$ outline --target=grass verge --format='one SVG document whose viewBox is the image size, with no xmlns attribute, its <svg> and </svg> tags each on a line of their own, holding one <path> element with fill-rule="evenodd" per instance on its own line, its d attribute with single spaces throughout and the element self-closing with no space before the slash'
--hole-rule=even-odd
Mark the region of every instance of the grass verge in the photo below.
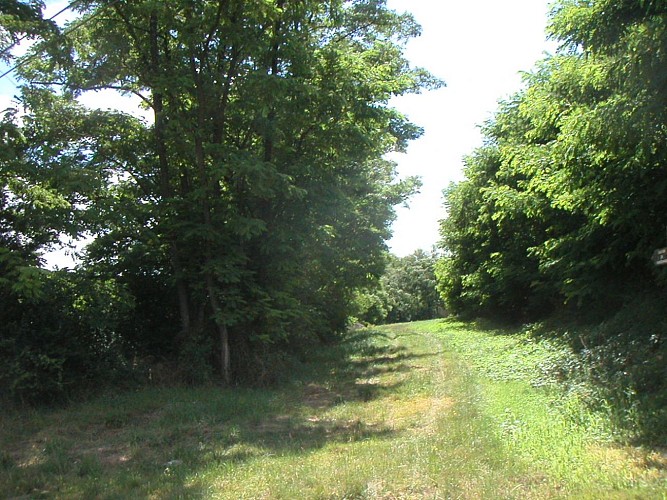
<svg viewBox="0 0 667 500">
<path fill-rule="evenodd" d="M 628 429 L 622 431 L 615 426 L 610 411 L 593 410 L 587 400 L 596 389 L 588 386 L 584 380 L 563 380 L 567 375 L 562 369 L 572 364 L 575 355 L 564 341 L 536 336 L 529 330 L 491 329 L 454 321 L 423 322 L 419 329 L 439 336 L 465 364 L 477 380 L 483 397 L 482 409 L 494 422 L 495 433 L 512 455 L 542 471 L 560 485 L 560 495 L 575 498 L 667 498 L 667 450 L 622 444 Z"/>
</svg>

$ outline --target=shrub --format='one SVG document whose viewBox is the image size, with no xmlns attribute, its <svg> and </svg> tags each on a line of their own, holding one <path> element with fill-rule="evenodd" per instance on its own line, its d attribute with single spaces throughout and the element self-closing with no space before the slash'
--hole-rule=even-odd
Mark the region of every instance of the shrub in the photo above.
<svg viewBox="0 0 667 500">
<path fill-rule="evenodd" d="M 132 351 L 117 330 L 117 325 L 125 310 L 131 306 L 131 302 L 119 287 L 109 281 L 97 281 L 90 276 L 62 271 L 43 273 L 42 293 L 37 296 L 26 298 L 4 291 L 0 320 L 5 330 L 0 346 L 0 391 L 18 401 L 30 403 L 54 403 L 87 388 L 98 388 L 101 383 L 108 384 L 127 379 L 132 367 L 128 360 Z"/>
</svg>

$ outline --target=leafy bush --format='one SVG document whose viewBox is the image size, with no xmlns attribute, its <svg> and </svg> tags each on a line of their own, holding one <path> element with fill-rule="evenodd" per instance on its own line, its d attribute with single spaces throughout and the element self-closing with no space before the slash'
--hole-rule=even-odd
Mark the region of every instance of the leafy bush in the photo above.
<svg viewBox="0 0 667 500">
<path fill-rule="evenodd" d="M 667 437 L 663 431 L 667 426 L 667 347 L 664 340 L 667 329 L 667 321 L 662 313 L 667 306 L 667 299 L 659 294 L 637 295 L 604 321 L 587 321 L 560 317 L 524 328 L 529 343 L 533 339 L 553 351 L 549 356 L 545 356 L 539 367 L 542 375 L 532 383 L 540 385 L 565 385 L 570 398 L 582 401 L 589 407 L 607 415 L 627 441 L 667 445 Z"/>
<path fill-rule="evenodd" d="M 0 311 L 0 320 L 6 329 L 0 344 L 0 391 L 14 399 L 25 402 L 53 403 L 88 388 L 99 387 L 100 383 L 108 383 L 126 380 L 131 368 L 128 360 L 132 351 L 122 338 L 117 328 L 124 311 L 131 307 L 131 301 L 115 283 L 108 281 L 98 281 L 86 275 L 59 271 L 42 274 L 41 294 L 28 298 L 18 296 L 4 289 L 3 307 Z"/>
<path fill-rule="evenodd" d="M 48 401 L 61 397 L 64 391 L 63 380 L 63 367 L 65 359 L 51 356 L 26 347 L 17 352 L 13 338 L 2 342 L 0 346 L 0 355 L 3 359 L 3 368 L 0 374 L 0 379 L 6 383 L 9 394 L 22 400 L 37 401 Z"/>
<path fill-rule="evenodd" d="M 213 346 L 211 341 L 203 336 L 199 336 L 195 338 L 190 338 L 185 341 L 180 349 L 178 362 L 180 379 L 187 384 L 196 385 L 203 385 L 211 382 L 213 378 L 213 364 L 211 358 L 211 354 L 213 350 Z"/>
<path fill-rule="evenodd" d="M 654 440 L 667 425 L 667 344 L 664 339 L 667 334 L 667 320 L 664 315 L 667 301 L 661 294 L 638 296 L 622 308 L 608 320 L 586 331 L 578 340 L 582 345 L 581 357 L 590 370 L 590 375 L 599 391 L 600 399 L 610 402 L 614 417 L 621 426 L 636 429 L 634 438 L 641 440 Z"/>
</svg>

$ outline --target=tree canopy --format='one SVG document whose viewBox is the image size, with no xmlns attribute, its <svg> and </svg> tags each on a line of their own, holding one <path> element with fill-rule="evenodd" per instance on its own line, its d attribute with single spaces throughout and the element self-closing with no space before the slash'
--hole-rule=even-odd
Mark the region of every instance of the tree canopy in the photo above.
<svg viewBox="0 0 667 500">
<path fill-rule="evenodd" d="M 387 151 L 401 150 L 422 131 L 389 105 L 390 97 L 440 85 L 427 71 L 411 68 L 402 53 L 404 41 L 420 33 L 412 16 L 393 12 L 380 0 L 287 2 L 283 0 L 111 1 L 76 1 L 80 16 L 56 36 L 45 36 L 19 66 L 22 116 L 9 109 L 2 123 L 2 271 L 3 315 L 23 300 L 47 300 L 36 293 L 44 280 L 40 256 L 64 236 L 91 235 L 78 274 L 90 284 L 109 283 L 123 316 L 109 323 L 110 335 L 126 348 L 178 360 L 187 378 L 197 382 L 211 376 L 208 367 L 215 365 L 222 380 L 262 378 L 262 355 L 326 339 L 345 328 L 355 292 L 379 276 L 394 205 L 405 201 L 418 185 L 415 179 L 396 182 L 394 164 L 382 158 Z M 84 92 L 111 90 L 138 97 L 153 117 L 148 122 L 120 111 L 89 110 L 76 102 Z M 39 14 L 40 3 L 10 2 L 24 20 Z M 13 342 L 8 356 L 18 359 L 23 350 L 43 354 L 37 346 Z M 1 21 L 10 39 L 18 28 L 3 15 Z M 26 308 L 18 304 L 10 320 L 21 324 Z"/>
<path fill-rule="evenodd" d="M 485 144 L 466 159 L 466 180 L 445 190 L 448 217 L 442 222 L 442 247 L 446 256 L 439 264 L 439 287 L 446 302 L 455 311 L 476 315 L 495 314 L 515 319 L 543 316 L 566 303 L 584 308 L 596 306 L 612 311 L 638 291 L 661 290 L 665 283 L 664 269 L 655 267 L 650 259 L 653 250 L 665 246 L 667 171 L 665 167 L 666 98 L 665 56 L 667 11 L 663 2 L 594 0 L 585 2 L 564 0 L 554 3 L 550 24 L 550 36 L 562 43 L 557 53 L 544 59 L 525 78 L 525 88 L 499 106 L 494 118 L 484 126 Z"/>
</svg>

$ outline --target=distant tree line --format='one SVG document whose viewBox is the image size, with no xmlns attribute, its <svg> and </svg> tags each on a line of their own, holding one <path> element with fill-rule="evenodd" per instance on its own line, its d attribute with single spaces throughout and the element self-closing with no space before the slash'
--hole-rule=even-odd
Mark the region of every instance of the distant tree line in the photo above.
<svg viewBox="0 0 667 500">
<path fill-rule="evenodd" d="M 357 318 L 365 323 L 372 324 L 387 324 L 432 319 L 442 316 L 444 311 L 437 287 L 435 269 L 438 257 L 435 252 L 428 253 L 423 250 L 418 250 L 407 256 L 401 258 L 391 254 L 387 254 L 387 263 L 385 271 L 377 282 L 371 287 L 365 290 L 361 290 L 357 293 L 356 302 L 358 310 Z"/>
<path fill-rule="evenodd" d="M 412 16 L 390 11 L 382 0 L 328 1 L 209 0 L 157 2 L 145 0 L 83 0 L 70 5 L 80 15 L 64 29 L 42 19 L 42 2 L 9 0 L 0 3 L 0 39 L 3 59 L 13 66 L 21 88 L 17 107 L 3 111 L 0 123 L 0 394 L 26 400 L 55 400 L 106 381 L 126 381 L 162 364 L 173 377 L 196 384 L 212 380 L 262 383 L 285 372 L 287 357 L 305 355 L 310 347 L 332 339 L 346 327 L 357 291 L 368 287 L 383 273 L 385 245 L 395 206 L 416 190 L 417 179 L 396 181 L 394 164 L 382 158 L 389 151 L 400 151 L 422 132 L 388 104 L 390 97 L 440 85 L 424 70 L 411 68 L 402 53 L 404 42 L 420 32 Z M 139 98 L 152 117 L 150 123 L 120 111 L 87 109 L 76 101 L 83 92 L 111 90 Z M 45 270 L 42 255 L 65 240 L 84 236 L 91 239 L 76 270 Z M 13 58 L 13 44 L 26 36 L 37 41 L 27 56 Z"/>
</svg>

